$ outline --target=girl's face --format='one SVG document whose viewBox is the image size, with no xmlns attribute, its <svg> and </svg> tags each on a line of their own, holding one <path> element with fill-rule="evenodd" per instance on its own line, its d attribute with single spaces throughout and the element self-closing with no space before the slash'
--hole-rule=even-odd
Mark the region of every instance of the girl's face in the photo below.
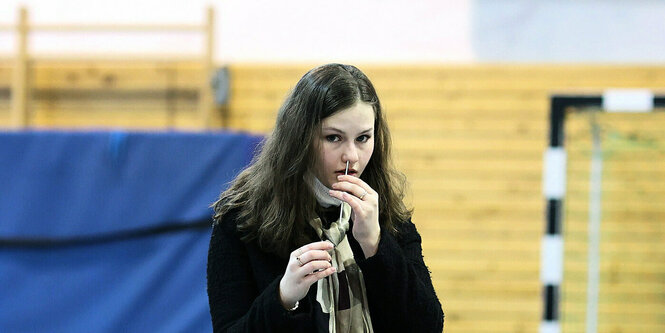
<svg viewBox="0 0 665 333">
<path fill-rule="evenodd" d="M 370 104 L 358 101 L 355 105 L 337 112 L 322 120 L 320 137 L 315 139 L 319 148 L 317 163 L 315 167 L 315 174 L 320 181 L 330 189 L 337 180 L 337 176 L 345 174 L 346 162 L 349 161 L 349 167 L 348 174 L 359 178 L 372 156 L 374 145 L 374 110 Z"/>
</svg>

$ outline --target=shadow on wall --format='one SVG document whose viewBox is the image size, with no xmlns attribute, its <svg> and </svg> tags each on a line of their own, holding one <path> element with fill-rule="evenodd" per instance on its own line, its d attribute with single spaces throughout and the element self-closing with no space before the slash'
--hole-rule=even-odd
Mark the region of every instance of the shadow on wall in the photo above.
<svg viewBox="0 0 665 333">
<path fill-rule="evenodd" d="M 472 7 L 472 46 L 478 61 L 552 62 L 603 62 L 618 63 L 647 62 L 652 63 L 665 61 L 665 19 L 665 2 L 648 0 L 626 1 L 529 1 L 525 0 L 509 1 L 474 0 Z"/>
</svg>

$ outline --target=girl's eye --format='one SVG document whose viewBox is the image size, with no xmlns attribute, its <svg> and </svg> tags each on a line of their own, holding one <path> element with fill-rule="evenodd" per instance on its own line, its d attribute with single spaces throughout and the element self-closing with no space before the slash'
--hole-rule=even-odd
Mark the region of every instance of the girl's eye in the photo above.
<svg viewBox="0 0 665 333">
<path fill-rule="evenodd" d="M 356 139 L 359 142 L 364 143 L 368 141 L 370 137 L 370 136 L 367 135 L 363 135 L 361 136 Z"/>
<path fill-rule="evenodd" d="M 340 141 L 340 139 L 338 135 L 329 135 L 325 137 L 327 141 L 331 142 L 335 142 Z"/>
</svg>

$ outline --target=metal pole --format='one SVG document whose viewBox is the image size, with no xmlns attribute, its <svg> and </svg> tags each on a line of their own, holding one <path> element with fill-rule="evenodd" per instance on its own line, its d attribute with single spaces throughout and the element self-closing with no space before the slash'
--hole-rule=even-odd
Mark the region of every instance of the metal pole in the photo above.
<svg viewBox="0 0 665 333">
<path fill-rule="evenodd" d="M 28 27 L 28 16 L 26 7 L 19 8 L 19 17 L 16 29 L 16 35 L 17 47 L 14 65 L 11 95 L 11 102 L 12 106 L 11 113 L 11 126 L 16 129 L 24 129 L 28 124 L 27 89 L 28 79 L 28 60 L 27 49 Z"/>
<path fill-rule="evenodd" d="M 213 70 L 214 44 L 214 9 L 210 6 L 207 10 L 207 18 L 205 34 L 205 41 L 204 50 L 205 54 L 202 63 L 202 79 L 200 89 L 199 103 L 200 125 L 203 130 L 208 129 L 210 126 L 211 115 L 213 108 L 212 90 L 210 81 Z"/>
<path fill-rule="evenodd" d="M 591 129 L 593 142 L 592 149 L 590 179 L 588 241 L 588 270 L 587 293 L 586 330 L 587 333 L 597 333 L 597 327 L 599 282 L 600 269 L 599 271 L 600 253 L 599 249 L 600 239 L 601 211 L 602 171 L 602 166 L 603 160 L 602 155 L 601 138 L 600 129 L 597 122 L 595 111 L 591 111 L 590 114 Z"/>
</svg>

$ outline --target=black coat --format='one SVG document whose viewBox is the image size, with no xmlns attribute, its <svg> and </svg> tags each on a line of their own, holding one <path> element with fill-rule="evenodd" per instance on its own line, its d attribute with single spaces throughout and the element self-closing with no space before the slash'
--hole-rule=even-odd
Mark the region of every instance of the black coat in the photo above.
<svg viewBox="0 0 665 333">
<path fill-rule="evenodd" d="M 285 310 L 279 301 L 279 284 L 289 260 L 261 250 L 255 242 L 243 243 L 237 230 L 236 213 L 228 213 L 213 227 L 208 257 L 207 280 L 210 308 L 214 332 L 327 332 L 327 322 L 316 299 L 316 283 L 312 285 L 307 296 L 301 300 L 298 309 L 292 312 Z M 433 288 L 429 272 L 423 261 L 420 236 L 412 222 L 397 224 L 400 231 L 398 238 L 382 229 L 377 253 L 366 260 L 358 242 L 354 239 L 350 228 L 347 234 L 356 261 L 363 273 L 374 332 L 442 332 L 444 312 Z"/>
</svg>

